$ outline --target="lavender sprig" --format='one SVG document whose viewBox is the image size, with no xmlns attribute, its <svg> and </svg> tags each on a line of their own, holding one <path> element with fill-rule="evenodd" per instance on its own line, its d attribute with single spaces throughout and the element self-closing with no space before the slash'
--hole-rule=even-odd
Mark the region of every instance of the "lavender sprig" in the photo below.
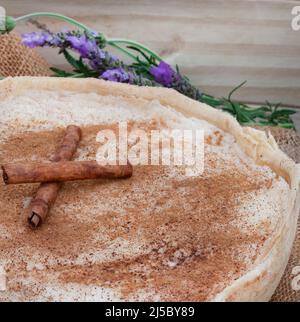
<svg viewBox="0 0 300 322">
<path fill-rule="evenodd" d="M 54 34 L 48 32 L 32 33 L 23 35 L 23 43 L 29 47 L 42 47 L 47 46 L 60 48 L 60 53 L 63 53 L 66 59 L 74 69 L 73 72 L 68 72 L 54 68 L 55 76 L 66 77 L 95 77 L 110 81 L 133 84 L 143 86 L 161 86 L 174 89 L 183 94 L 191 98 L 227 112 L 233 115 L 241 124 L 248 125 L 260 125 L 279 126 L 287 128 L 294 128 L 293 122 L 290 116 L 296 112 L 288 109 L 280 109 L 279 105 L 274 106 L 269 103 L 265 106 L 254 108 L 250 107 L 245 104 L 236 102 L 232 100 L 233 93 L 242 86 L 245 82 L 240 85 L 231 92 L 228 97 L 219 99 L 201 92 L 199 89 L 192 85 L 187 77 L 181 74 L 178 67 L 174 70 L 170 65 L 163 61 L 158 62 L 156 57 L 149 55 L 138 48 L 131 46 L 129 47 L 142 56 L 142 58 L 138 55 L 133 64 L 129 65 L 124 64 L 121 60 L 102 49 L 103 43 L 97 33 L 73 31 Z M 74 58 L 67 50 L 72 50 L 76 52 L 80 55 L 79 59 Z"/>
<path fill-rule="evenodd" d="M 102 45 L 103 45 L 98 33 L 92 33 L 75 31 L 61 32 L 55 34 L 51 33 L 45 32 L 34 32 L 21 35 L 23 44 L 31 48 L 38 47 L 52 47 L 59 48 L 61 53 L 63 53 L 66 59 L 74 69 L 73 72 L 68 72 L 54 68 L 50 69 L 55 72 L 55 76 L 64 77 L 95 77 L 102 78 L 106 80 L 116 81 L 120 82 L 146 86 L 159 86 L 159 84 L 152 80 L 143 77 L 137 74 L 134 69 L 126 65 L 116 57 L 101 49 Z M 68 51 L 68 49 L 75 51 L 80 55 L 79 59 L 74 58 Z"/>
<path fill-rule="evenodd" d="M 56 34 L 44 32 L 34 32 L 21 35 L 23 44 L 31 48 L 38 47 L 55 47 L 60 49 L 60 53 L 65 53 L 67 49 L 70 49 L 77 52 L 82 60 L 86 60 L 94 71 L 98 71 L 100 74 L 109 68 L 114 68 L 122 66 L 122 62 L 118 60 L 112 55 L 100 48 L 101 44 L 98 39 L 96 34 L 84 32 L 84 33 L 77 31 L 70 31 L 66 32 L 61 32 Z M 74 64 L 67 59 L 72 66 Z"/>
<path fill-rule="evenodd" d="M 138 56 L 137 59 L 138 62 L 133 63 L 132 66 L 134 68 L 141 74 L 148 78 L 153 79 L 158 83 L 165 87 L 172 88 L 185 95 L 196 100 L 200 100 L 202 94 L 200 90 L 191 84 L 188 78 L 180 73 L 178 66 L 176 66 L 176 71 L 174 71 L 170 65 L 163 61 L 158 62 L 154 57 L 145 53 L 138 48 L 135 48 L 133 45 L 128 47 L 136 51 L 141 54 L 144 59 L 145 60 L 141 60 Z"/>
<path fill-rule="evenodd" d="M 6 19 L 6 28 L 2 33 L 11 31 L 19 21 L 26 20 L 42 16 L 53 17 L 70 23 L 84 31 L 75 31 L 67 33 L 62 33 L 54 34 L 46 32 L 40 34 L 32 33 L 24 37 L 24 42 L 28 47 L 45 46 L 58 47 L 60 53 L 63 53 L 68 62 L 73 66 L 74 70 L 70 72 L 52 68 L 56 76 L 67 77 L 96 77 L 108 80 L 139 85 L 154 86 L 162 86 L 172 88 L 187 96 L 216 108 L 221 109 L 232 114 L 242 124 L 246 124 L 279 126 L 287 128 L 294 128 L 293 120 L 290 117 L 295 111 L 288 109 L 282 109 L 278 105 L 273 105 L 267 102 L 266 105 L 257 108 L 253 108 L 244 104 L 231 100 L 232 94 L 244 84 L 242 84 L 236 88 L 229 94 L 228 98 L 219 98 L 203 93 L 198 89 L 192 85 L 188 78 L 180 73 L 178 66 L 175 71 L 158 55 L 150 49 L 139 43 L 128 39 L 108 38 L 102 33 L 93 33 L 90 28 L 75 20 L 60 14 L 48 12 L 39 12 L 23 16 L 15 19 L 8 16 Z M 126 65 L 120 60 L 103 50 L 108 44 L 126 55 L 134 61 L 131 65 Z M 76 51 L 80 55 L 79 59 L 74 58 L 69 52 L 69 50 Z M 138 55 L 133 54 L 138 51 Z"/>
<path fill-rule="evenodd" d="M 8 16 L 6 17 L 5 26 L 4 30 L 0 30 L 0 34 L 7 33 L 14 29 L 16 26 L 16 24 L 22 21 L 31 20 L 40 17 L 52 17 L 66 22 L 75 26 L 81 30 L 90 33 L 91 29 L 85 25 L 71 18 L 64 15 L 58 13 L 48 12 L 36 12 L 15 18 Z M 124 53 L 131 58 L 135 59 L 134 55 L 133 55 L 126 49 L 120 45 L 134 46 L 146 52 L 154 57 L 159 61 L 163 60 L 159 55 L 144 45 L 130 39 L 114 38 L 108 39 L 102 32 L 98 37 L 102 42 L 102 49 L 107 44 L 119 50 Z"/>
</svg>

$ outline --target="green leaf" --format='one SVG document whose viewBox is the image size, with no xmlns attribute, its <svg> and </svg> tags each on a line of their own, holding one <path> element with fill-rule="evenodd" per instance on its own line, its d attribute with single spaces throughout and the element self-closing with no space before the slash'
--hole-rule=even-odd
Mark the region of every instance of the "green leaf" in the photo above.
<svg viewBox="0 0 300 322">
<path fill-rule="evenodd" d="M 295 110 L 285 109 L 281 109 L 279 110 L 275 110 L 277 111 L 273 112 L 272 116 L 275 117 L 283 116 L 287 116 L 295 114 L 296 112 Z"/>
<path fill-rule="evenodd" d="M 228 96 L 228 100 L 231 101 L 231 98 L 234 93 L 235 92 L 245 84 L 248 82 L 246 81 L 243 82 L 232 90 L 229 94 Z"/>
<path fill-rule="evenodd" d="M 200 99 L 200 101 L 214 107 L 217 107 L 222 105 L 222 101 L 221 100 L 214 97 L 210 95 L 204 94 L 203 94 Z"/>
<path fill-rule="evenodd" d="M 279 126 L 283 128 L 291 129 L 295 129 L 295 127 L 293 123 L 278 123 L 278 127 Z"/>
<path fill-rule="evenodd" d="M 65 57 L 68 62 L 69 62 L 71 66 L 73 66 L 76 72 L 79 72 L 88 74 L 93 71 L 90 68 L 84 64 L 82 59 L 81 56 L 78 60 L 71 55 L 67 50 L 63 50 L 64 57 Z"/>
<path fill-rule="evenodd" d="M 224 99 L 223 104 L 224 107 L 221 109 L 229 111 L 230 113 L 235 114 L 235 110 L 231 103 L 231 102 L 228 101 Z"/>
<path fill-rule="evenodd" d="M 76 60 L 68 51 L 64 49 L 62 52 L 65 58 L 68 62 L 69 64 L 75 68 L 75 70 L 80 70 L 81 64 L 80 66 L 79 60 Z"/>
<path fill-rule="evenodd" d="M 142 55 L 145 59 L 148 64 L 149 65 L 153 65 L 157 66 L 157 63 L 155 57 L 154 57 L 150 55 L 149 56 L 146 54 L 139 48 L 135 46 L 131 45 L 127 46 L 126 47 L 135 51 Z M 140 60 L 138 56 L 137 55 L 137 60 L 142 63 L 146 63 Z"/>
<path fill-rule="evenodd" d="M 54 67 L 50 67 L 50 71 L 51 69 L 56 75 L 53 76 L 60 77 L 68 77 L 73 75 L 74 73 L 62 70 Z"/>
</svg>

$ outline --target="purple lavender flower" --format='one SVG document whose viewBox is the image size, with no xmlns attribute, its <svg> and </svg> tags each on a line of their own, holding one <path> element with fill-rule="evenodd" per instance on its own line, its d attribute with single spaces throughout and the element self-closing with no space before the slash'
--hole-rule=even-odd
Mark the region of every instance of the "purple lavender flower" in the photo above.
<svg viewBox="0 0 300 322">
<path fill-rule="evenodd" d="M 30 32 L 32 33 L 29 33 L 22 35 L 22 43 L 27 46 L 31 48 L 33 48 L 39 46 L 44 46 L 47 42 L 51 41 L 53 37 L 49 34 L 45 32 L 40 33 L 34 32 Z"/>
<path fill-rule="evenodd" d="M 163 61 L 162 60 L 158 66 L 152 66 L 149 71 L 156 81 L 164 86 L 169 87 L 171 87 L 172 83 L 177 80 L 178 77 L 174 70 L 172 69 L 170 65 Z"/>
<path fill-rule="evenodd" d="M 95 70 L 100 70 L 102 71 L 108 68 L 105 68 L 105 66 L 109 67 L 113 61 L 110 56 L 107 52 L 105 52 L 99 48 L 98 47 L 95 51 L 91 51 L 86 58 L 89 60 L 89 63 L 91 67 Z"/>
<path fill-rule="evenodd" d="M 49 46 L 56 47 L 60 47 L 62 42 L 60 38 L 56 35 L 52 35 L 52 38 L 48 41 L 49 45 Z"/>
<path fill-rule="evenodd" d="M 86 35 L 82 35 L 78 37 L 73 35 L 71 35 L 66 37 L 66 39 L 70 44 L 70 45 L 74 50 L 78 51 L 82 58 L 88 58 L 91 53 L 101 53 L 95 41 L 87 38 Z"/>
<path fill-rule="evenodd" d="M 129 72 L 125 71 L 123 68 L 119 67 L 114 69 L 106 70 L 101 76 L 102 79 L 116 82 L 127 83 L 131 83 L 133 79 L 133 75 Z"/>
<path fill-rule="evenodd" d="M 172 88 L 176 89 L 179 92 L 185 95 L 194 99 L 199 100 L 202 94 L 199 89 L 198 89 L 190 83 L 186 77 L 182 76 L 179 72 L 174 71 L 170 65 L 163 61 L 161 61 L 159 65 L 150 67 L 149 71 L 152 76 L 154 76 L 155 81 L 165 87 Z"/>
<path fill-rule="evenodd" d="M 102 79 L 110 81 L 132 84 L 140 86 L 159 86 L 159 84 L 140 75 L 136 74 L 134 70 L 127 66 L 127 70 L 121 67 L 118 68 L 110 69 L 105 71 L 100 77 Z"/>
<path fill-rule="evenodd" d="M 97 34 L 89 34 L 78 31 L 67 31 L 63 32 L 55 33 L 46 32 L 38 33 L 36 32 L 22 35 L 23 43 L 29 47 L 33 48 L 38 46 L 43 47 L 47 46 L 60 48 L 60 51 L 66 53 L 67 48 L 73 50 L 80 54 L 80 58 L 85 60 L 83 61 L 89 64 L 87 65 L 78 64 L 82 70 L 80 72 L 88 77 L 99 77 L 106 80 L 143 86 L 159 86 L 159 84 L 136 72 L 132 66 L 127 66 L 115 56 L 100 48 L 101 46 L 101 39 L 94 38 Z M 168 66 L 172 73 L 172 80 L 174 80 L 174 74 L 170 66 L 165 63 L 167 66 L 161 65 L 159 66 L 165 68 Z M 78 74 L 79 72 L 76 65 L 74 72 Z M 154 71 L 154 73 L 159 74 L 159 71 Z M 92 70 L 88 69 L 88 65 L 92 68 Z M 161 78 L 166 81 L 165 77 Z M 159 69 L 159 67 L 154 68 Z"/>
<path fill-rule="evenodd" d="M 102 72 L 108 69 L 116 68 L 122 65 L 122 64 L 115 56 L 111 55 L 107 52 L 99 48 L 99 44 L 95 38 L 92 37 L 97 33 L 94 33 L 89 35 L 75 31 L 67 31 L 54 34 L 45 32 L 40 33 L 36 32 L 21 35 L 23 39 L 23 44 L 31 48 L 48 46 L 53 47 L 57 47 L 63 49 L 71 49 L 79 53 L 81 58 L 86 59 L 94 71 L 99 71 L 100 76 Z"/>
</svg>

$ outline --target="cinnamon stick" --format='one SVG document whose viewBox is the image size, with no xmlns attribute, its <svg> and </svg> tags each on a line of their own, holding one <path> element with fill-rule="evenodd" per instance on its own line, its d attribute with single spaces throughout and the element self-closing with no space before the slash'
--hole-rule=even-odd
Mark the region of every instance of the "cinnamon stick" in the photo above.
<svg viewBox="0 0 300 322">
<path fill-rule="evenodd" d="M 57 162 L 40 162 L 18 163 L 3 165 L 2 168 L 4 182 L 7 184 L 17 184 L 43 182 L 60 182 L 78 180 L 83 180 L 105 178 L 113 179 L 116 178 L 126 178 L 132 176 L 132 167 L 130 163 L 126 165 L 106 165 L 104 166 L 100 165 L 95 161 L 61 161 Z"/>
<path fill-rule="evenodd" d="M 32 228 L 35 228 L 42 224 L 46 217 L 49 211 L 51 206 L 55 201 L 57 197 L 59 191 L 61 187 L 61 183 L 57 182 L 48 182 L 44 183 L 41 183 L 35 196 L 32 200 L 29 207 L 28 222 Z M 50 160 L 54 162 L 69 160 L 72 158 L 77 149 L 78 144 L 81 138 L 81 129 L 77 126 L 71 125 L 66 128 L 66 132 L 59 147 Z"/>
</svg>

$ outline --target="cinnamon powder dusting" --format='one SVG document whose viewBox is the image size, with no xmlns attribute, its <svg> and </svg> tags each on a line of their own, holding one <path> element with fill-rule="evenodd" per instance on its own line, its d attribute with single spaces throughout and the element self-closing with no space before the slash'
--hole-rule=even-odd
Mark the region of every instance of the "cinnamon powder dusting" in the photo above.
<svg viewBox="0 0 300 322">
<path fill-rule="evenodd" d="M 123 300 L 197 301 L 210 299 L 232 281 L 242 275 L 254 262 L 258 253 L 270 233 L 269 224 L 259 231 L 251 226 L 243 228 L 243 217 L 247 216 L 247 211 L 241 211 L 241 205 L 251 196 L 271 187 L 276 178 L 271 179 L 258 170 L 233 166 L 230 161 L 222 159 L 209 150 L 205 152 L 205 172 L 199 177 L 183 177 L 166 166 L 135 166 L 132 178 L 124 180 L 105 180 L 65 183 L 44 225 L 35 232 L 26 226 L 25 209 L 38 186 L 34 184 L 13 186 L 0 185 L 0 263 L 4 263 L 8 276 L 8 292 L 0 292 L 0 300 L 8 300 L 14 297 L 23 300 L 35 300 L 43 294 L 45 300 L 53 299 L 46 290 L 50 283 L 58 284 L 61 289 L 69 285 L 91 286 L 113 289 L 117 297 Z M 48 160 L 65 131 L 59 128 L 50 131 L 28 132 L 9 137 L 0 147 L 0 162 L 27 160 Z M 97 132 L 105 127 L 100 125 L 82 126 L 83 137 L 75 159 L 94 159 L 99 145 L 96 141 Z M 163 125 L 154 122 L 133 122 L 129 125 L 148 130 L 159 128 Z M 205 140 L 208 144 L 221 145 L 223 138 L 220 132 Z M 116 131 L 117 124 L 104 125 Z"/>
<path fill-rule="evenodd" d="M 207 135 L 205 138 L 205 142 L 210 145 L 220 146 L 223 140 L 223 136 L 221 132 L 217 130 L 213 132 L 213 135 Z"/>
</svg>

